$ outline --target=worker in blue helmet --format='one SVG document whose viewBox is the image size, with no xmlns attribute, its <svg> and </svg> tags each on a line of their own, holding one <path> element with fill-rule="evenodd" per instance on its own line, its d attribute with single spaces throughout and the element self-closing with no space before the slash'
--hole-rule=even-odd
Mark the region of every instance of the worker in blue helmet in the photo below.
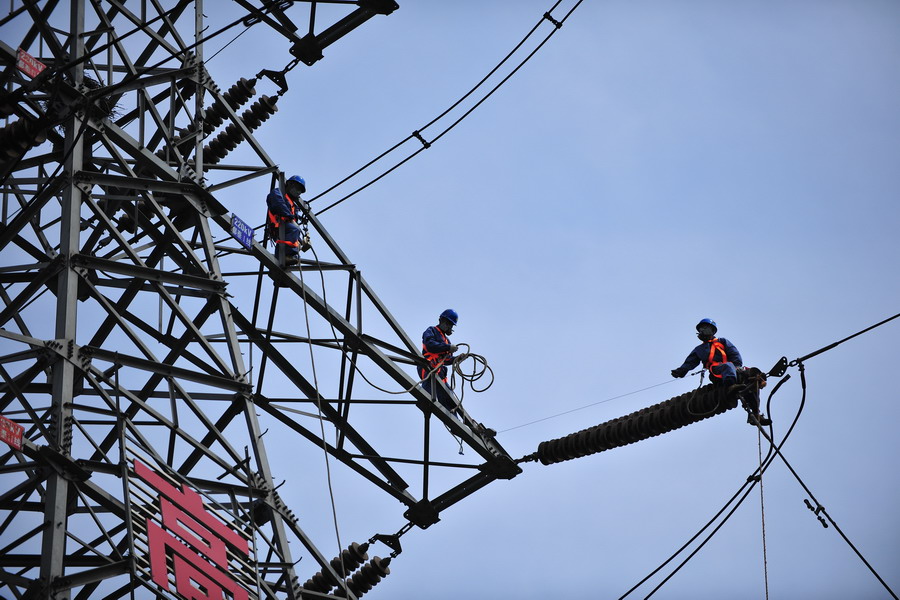
<svg viewBox="0 0 900 600">
<path fill-rule="evenodd" d="M 446 309 L 440 314 L 438 324 L 427 328 L 423 334 L 422 352 L 428 366 L 419 366 L 418 371 L 419 377 L 422 381 L 422 387 L 427 392 L 432 393 L 432 381 L 436 378 L 447 384 L 448 367 L 453 363 L 453 355 L 459 347 L 449 342 L 449 338 L 458 322 L 458 313 L 452 309 Z M 449 395 L 443 386 L 434 386 L 437 392 L 436 399 L 452 413 L 457 407 L 457 402 Z"/>
<path fill-rule="evenodd" d="M 296 221 L 303 216 L 300 207 L 301 200 L 300 195 L 306 191 L 305 179 L 295 174 L 286 181 L 283 194 L 277 187 L 269 193 L 266 200 L 268 208 L 267 222 L 270 238 L 276 243 L 276 255 L 278 255 L 279 244 L 284 256 L 284 266 L 293 266 L 299 264 L 299 253 L 301 245 L 301 230 Z"/>
<path fill-rule="evenodd" d="M 737 348 L 728 339 L 716 337 L 717 329 L 716 323 L 708 318 L 704 318 L 696 325 L 697 337 L 703 342 L 693 349 L 681 366 L 671 371 L 672 376 L 678 378 L 684 377 L 690 370 L 702 363 L 709 371 L 712 384 L 721 384 L 727 387 L 737 383 L 737 371 L 743 367 L 743 360 Z"/>
</svg>

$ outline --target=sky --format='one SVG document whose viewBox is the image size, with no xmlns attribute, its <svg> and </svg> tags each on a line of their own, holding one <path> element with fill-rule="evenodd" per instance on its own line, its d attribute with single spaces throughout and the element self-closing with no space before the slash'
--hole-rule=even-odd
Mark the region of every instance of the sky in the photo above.
<svg viewBox="0 0 900 600">
<path fill-rule="evenodd" d="M 746 364 L 768 370 L 781 357 L 798 358 L 898 313 L 900 285 L 894 271 L 900 222 L 900 5 L 885 1 L 698 1 L 585 1 L 541 50 L 482 105 L 427 150 L 387 177 L 319 217 L 414 340 L 448 306 L 461 314 L 453 339 L 487 358 L 496 378 L 489 391 L 465 398 L 470 414 L 499 432 L 497 439 L 514 458 L 535 452 L 538 444 L 638 410 L 693 389 L 698 379 L 672 380 L 669 374 L 696 344 L 694 324 L 708 316 L 741 351 Z M 370 596 L 400 599 L 596 597 L 618 598 L 673 553 L 719 510 L 759 464 L 759 437 L 740 411 L 731 412 L 637 444 L 556 465 L 524 464 L 520 477 L 491 484 L 443 513 L 438 525 L 407 533 L 391 574 Z M 304 175 L 312 198 L 438 115 L 471 88 L 515 46 L 550 6 L 550 2 L 421 2 L 403 2 L 393 15 L 373 19 L 327 49 L 322 62 L 290 72 L 290 91 L 257 136 L 286 173 Z M 783 452 L 797 474 L 887 584 L 900 591 L 900 518 L 896 512 L 899 397 L 890 379 L 900 324 L 896 320 L 806 362 L 806 405 Z M 762 598 L 781 598 L 885 598 L 889 595 L 834 529 L 824 529 L 803 503 L 809 497 L 784 464 L 776 461 L 763 478 L 763 502 L 757 489 L 700 552 L 655 594 L 660 598 Z M 363 541 L 374 526 L 391 531 L 400 510 L 360 509 L 353 500 L 364 484 L 337 475 L 334 490 L 341 538 Z M 256 72 L 240 59 L 282 64 L 280 41 L 259 35 L 209 61 L 209 69 L 220 83 Z M 778 440 L 799 409 L 801 389 L 796 366 L 770 409 Z M 322 528 L 306 525 L 327 540 L 331 517 L 320 484 L 293 497 L 301 505 L 323 507 Z M 360 186 L 418 148 L 414 144 L 355 182 Z M 356 188 L 350 184 L 313 202 L 320 209 Z M 658 577 L 629 597 L 645 597 L 659 581 Z M 553 15 L 559 20 L 574 3 L 564 1 Z M 453 454 L 450 436 L 434 445 Z M 552 30 L 545 21 L 537 40 Z"/>
<path fill-rule="evenodd" d="M 900 284 L 893 267 L 900 249 L 900 4 L 876 0 L 622 1 L 581 3 L 547 44 L 487 100 L 432 146 L 389 175 L 318 217 L 413 340 L 448 307 L 461 314 L 453 339 L 486 358 L 496 378 L 488 391 L 464 396 L 468 413 L 498 432 L 497 439 L 514 459 L 533 453 L 539 444 L 686 393 L 698 384 L 697 376 L 674 381 L 669 374 L 697 343 L 693 325 L 708 316 L 741 351 L 745 363 L 768 371 L 780 357 L 799 358 L 900 312 Z M 513 480 L 494 482 L 443 512 L 439 524 L 407 532 L 389 577 L 365 597 L 394 599 L 619 597 L 669 557 L 717 512 L 755 469 L 767 444 L 736 410 L 649 440 L 552 466 L 528 462 Z M 516 46 L 553 3 L 402 0 L 395 14 L 373 18 L 325 50 L 323 61 L 288 73 L 289 91 L 255 137 L 286 173 L 303 175 L 312 199 L 439 114 L 469 90 Z M 807 488 L 895 593 L 900 591 L 900 556 L 898 394 L 891 378 L 900 318 L 806 361 L 807 401 L 783 453 Z M 784 463 L 774 462 L 757 488 L 710 541 L 654 597 L 677 599 L 759 598 L 878 599 L 890 596 L 833 527 L 823 528 L 803 502 L 810 497 Z M 325 555 L 338 549 L 324 462 L 296 460 L 302 443 L 285 430 L 270 433 L 274 477 L 288 480 L 281 494 Z M 343 545 L 401 528 L 403 506 L 375 492 L 368 483 L 331 464 L 335 516 Z M 284 39 L 257 26 L 210 59 L 229 36 L 206 46 L 207 68 L 221 89 L 264 68 L 279 69 L 291 59 Z M 228 209 L 254 223 L 268 188 L 262 178 L 216 194 Z M 778 441 L 800 408 L 802 392 L 796 366 L 771 406 Z M 418 149 L 416 141 L 349 184 L 312 202 L 319 211 Z M 405 423 L 372 409 L 373 441 L 403 441 Z M 454 439 L 438 430 L 432 443 L 435 456 L 459 459 Z M 281 325 L 300 331 L 298 299 L 282 299 Z M 429 141 L 462 113 L 422 132 Z M 211 24 L 228 21 L 229 11 L 214 12 L 206 2 Z M 644 597 L 661 581 L 660 575 L 628 597 Z M 575 2 L 563 0 L 552 15 L 560 20 Z M 553 28 L 544 21 L 534 39 L 543 39 Z M 272 83 L 262 81 L 260 93 L 274 94 Z M 238 300 L 253 290 L 230 288 Z"/>
</svg>

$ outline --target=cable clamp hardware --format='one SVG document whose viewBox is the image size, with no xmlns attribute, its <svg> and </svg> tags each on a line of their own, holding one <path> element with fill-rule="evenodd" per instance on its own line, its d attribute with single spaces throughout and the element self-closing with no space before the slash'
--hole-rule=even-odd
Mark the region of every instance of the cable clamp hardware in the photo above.
<svg viewBox="0 0 900 600">
<path fill-rule="evenodd" d="M 545 12 L 543 16 L 546 20 L 550 21 L 556 28 L 556 29 L 560 29 L 562 26 L 562 22 L 558 21 L 551 16 L 549 12 Z"/>
<path fill-rule="evenodd" d="M 416 138 L 421 142 L 425 149 L 427 149 L 431 147 L 431 143 L 430 143 L 426 141 L 418 130 L 412 131 L 412 135 Z"/>
<path fill-rule="evenodd" d="M 820 513 L 824 513 L 824 507 L 817 503 L 816 508 L 813 508 L 812 504 L 808 499 L 804 499 L 804 502 L 808 509 L 814 513 L 821 524 L 824 528 L 828 528 L 828 524 L 824 518 L 822 517 Z"/>
</svg>

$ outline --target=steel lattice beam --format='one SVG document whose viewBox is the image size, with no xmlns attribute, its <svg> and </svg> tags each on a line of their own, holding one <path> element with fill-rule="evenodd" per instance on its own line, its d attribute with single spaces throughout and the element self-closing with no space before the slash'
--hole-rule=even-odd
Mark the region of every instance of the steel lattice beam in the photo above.
<svg viewBox="0 0 900 600">
<path fill-rule="evenodd" d="M 323 50 L 370 19 L 396 10 L 394 0 L 364 0 L 336 5 L 346 11 L 325 23 L 314 2 L 233 2 L 228 22 L 207 26 L 202 2 L 179 1 L 165 10 L 156 2 L 123 3 L 117 0 L 25 1 L 0 17 L 0 85 L 0 195 L 0 411 L 11 429 L 22 427 L 22 447 L 0 448 L 0 596 L 40 598 L 178 597 L 179 569 L 190 569 L 209 586 L 240 586 L 251 598 L 354 597 L 302 520 L 316 526 L 322 516 L 293 514 L 278 487 L 290 474 L 275 473 L 269 440 L 278 434 L 296 448 L 298 469 L 327 455 L 347 470 L 368 493 L 401 504 L 391 528 L 430 527 L 442 511 L 496 479 L 515 477 L 521 470 L 492 437 L 485 437 L 464 410 L 458 419 L 416 385 L 412 367 L 421 361 L 420 351 L 321 222 L 308 214 L 317 258 L 305 257 L 301 271 L 286 272 L 272 253 L 257 240 L 243 247 L 229 235 L 234 217 L 227 197 L 233 192 L 261 197 L 284 176 L 252 132 L 274 113 L 294 65 L 319 62 Z M 290 43 L 282 70 L 264 68 L 222 91 L 204 63 L 204 44 L 230 28 L 267 29 Z M 440 421 L 474 453 L 477 462 L 432 459 L 431 422 Z M 309 311 L 310 331 L 289 334 L 279 297 Z M 401 420 L 410 440 L 400 447 L 382 432 L 382 419 Z M 396 536 L 378 534 L 375 524 L 361 536 L 387 543 L 394 556 L 401 550 Z M 223 164 L 234 145 L 243 145 L 253 158 L 243 164 Z M 333 585 L 325 592 L 302 588 L 314 573 Z M 272 84 L 278 91 L 245 107 L 263 86 Z M 188 535 L 203 530 L 209 557 Z M 307 347 L 309 359 L 297 359 L 297 344 Z M 375 561 L 359 573 L 387 568 Z M 335 284 L 325 297 L 324 279 Z M 379 392 L 386 385 L 401 394 Z"/>
</svg>

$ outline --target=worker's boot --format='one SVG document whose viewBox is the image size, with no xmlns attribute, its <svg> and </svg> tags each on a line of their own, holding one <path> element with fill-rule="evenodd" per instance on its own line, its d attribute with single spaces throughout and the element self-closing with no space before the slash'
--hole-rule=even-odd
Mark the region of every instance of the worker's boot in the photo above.
<svg viewBox="0 0 900 600">
<path fill-rule="evenodd" d="M 481 423 L 476 422 L 474 428 L 475 432 L 484 437 L 493 438 L 496 436 L 496 431 L 492 429 L 485 426 Z"/>
<path fill-rule="evenodd" d="M 752 425 L 767 426 L 771 425 L 771 419 L 767 418 L 763 413 L 757 413 L 749 412 L 748 415 L 747 422 Z"/>
</svg>

